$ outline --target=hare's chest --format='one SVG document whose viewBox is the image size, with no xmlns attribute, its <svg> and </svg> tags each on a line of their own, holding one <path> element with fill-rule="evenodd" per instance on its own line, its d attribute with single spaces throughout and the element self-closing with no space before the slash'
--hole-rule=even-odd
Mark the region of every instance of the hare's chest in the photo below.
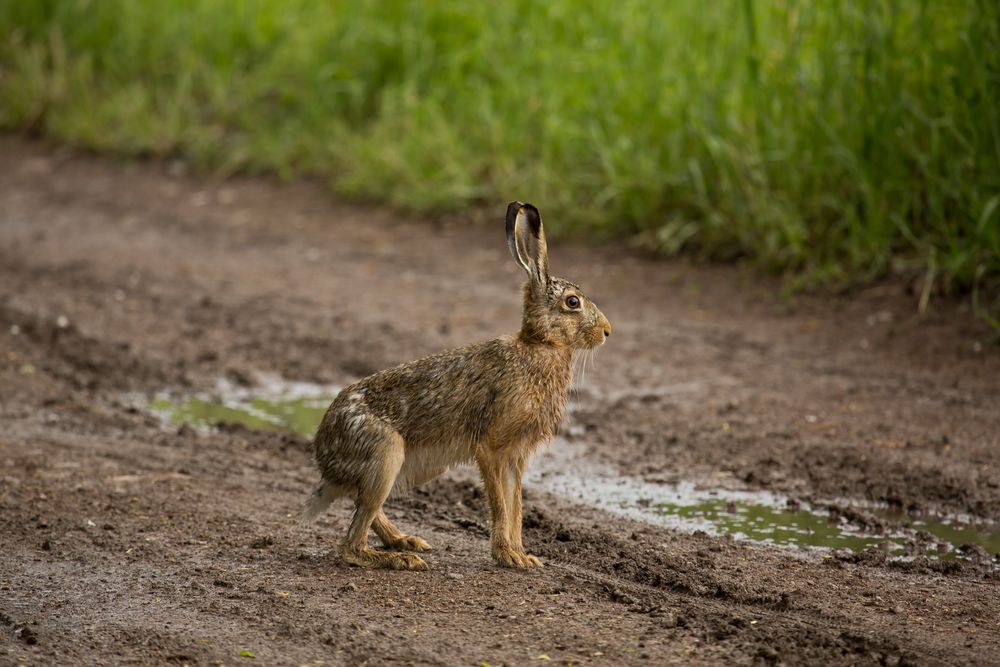
<svg viewBox="0 0 1000 667">
<path fill-rule="evenodd" d="M 532 358 L 509 377 L 499 392 L 494 435 L 502 441 L 534 445 L 551 439 L 556 433 L 563 416 L 570 377 L 567 366 L 547 357 Z"/>
<path fill-rule="evenodd" d="M 517 439 L 536 443 L 551 439 L 557 431 L 563 415 L 564 402 L 555 397 L 538 395 L 534 396 L 526 396 L 522 395 L 508 405 L 507 427 Z"/>
</svg>

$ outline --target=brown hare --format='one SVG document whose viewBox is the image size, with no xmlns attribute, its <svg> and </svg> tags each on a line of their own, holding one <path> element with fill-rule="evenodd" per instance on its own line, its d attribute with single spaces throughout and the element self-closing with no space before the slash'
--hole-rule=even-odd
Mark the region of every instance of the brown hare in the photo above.
<svg viewBox="0 0 1000 667">
<path fill-rule="evenodd" d="M 574 283 L 549 276 L 546 243 L 539 211 L 532 205 L 513 201 L 506 210 L 506 236 L 513 257 L 529 277 L 523 291 L 523 317 L 520 332 L 427 357 L 374 374 L 342 389 L 327 411 L 314 439 L 314 453 L 323 480 L 306 504 L 305 519 L 313 519 L 339 497 L 353 497 L 356 509 L 341 550 L 342 559 L 358 566 L 419 570 L 428 569 L 425 561 L 415 554 L 368 548 L 369 527 L 388 549 L 422 551 L 430 547 L 423 538 L 402 534 L 383 513 L 383 503 L 391 495 L 435 478 L 454 465 L 476 461 L 481 474 L 491 515 L 491 551 L 499 565 L 528 569 L 542 564 L 522 547 L 522 476 L 532 451 L 554 436 L 562 418 L 572 377 L 574 352 L 602 345 L 611 332 L 610 322 Z"/>
</svg>

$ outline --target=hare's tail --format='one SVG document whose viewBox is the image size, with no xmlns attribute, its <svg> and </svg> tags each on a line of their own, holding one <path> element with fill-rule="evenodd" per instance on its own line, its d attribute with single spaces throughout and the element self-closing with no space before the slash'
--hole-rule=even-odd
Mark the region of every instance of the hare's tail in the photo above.
<svg viewBox="0 0 1000 667">
<path fill-rule="evenodd" d="M 329 507 L 332 502 L 338 498 L 347 495 L 347 491 L 342 487 L 323 481 L 314 491 L 306 503 L 301 519 L 304 524 L 314 520 Z"/>
</svg>

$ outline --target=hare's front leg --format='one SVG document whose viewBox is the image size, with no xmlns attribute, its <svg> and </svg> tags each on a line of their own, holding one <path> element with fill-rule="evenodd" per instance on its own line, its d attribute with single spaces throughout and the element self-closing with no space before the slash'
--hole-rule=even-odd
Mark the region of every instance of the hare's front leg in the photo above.
<svg viewBox="0 0 1000 667">
<path fill-rule="evenodd" d="M 508 463 L 506 467 L 506 475 L 504 481 L 504 493 L 506 505 L 509 509 L 509 538 L 512 549 L 523 556 L 528 562 L 528 567 L 542 567 L 541 561 L 536 557 L 525 552 L 522 541 L 522 525 L 523 521 L 522 504 L 522 479 L 526 465 L 526 460 L 522 457 L 518 457 Z"/>
<path fill-rule="evenodd" d="M 513 498 L 508 499 L 509 494 L 506 487 L 513 476 L 517 479 L 517 520 L 516 535 L 520 537 L 520 475 L 510 475 L 510 463 L 494 452 L 481 452 L 477 458 L 491 515 L 491 550 L 493 558 L 502 566 L 521 568 L 539 567 L 541 563 L 536 557 L 527 555 L 519 543 L 515 544 L 512 540 L 514 529 L 512 522 Z"/>
</svg>

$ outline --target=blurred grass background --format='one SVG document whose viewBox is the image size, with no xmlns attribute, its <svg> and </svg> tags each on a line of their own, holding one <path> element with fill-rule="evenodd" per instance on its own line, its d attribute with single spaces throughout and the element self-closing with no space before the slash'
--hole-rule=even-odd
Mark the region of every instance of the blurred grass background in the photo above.
<svg viewBox="0 0 1000 667">
<path fill-rule="evenodd" d="M 972 291 L 987 319 L 1000 272 L 1000 5 L 994 0 L 697 0 L 434 1 L 399 0 L 175 0 L 165 3 L 119 0 L 0 1 L 0 128 L 30 130 L 73 145 L 137 156 L 179 156 L 206 170 L 321 175 L 340 192 L 422 212 L 456 210 L 518 198 L 537 202 L 554 230 L 635 236 L 664 254 L 687 252 L 722 260 L 748 257 L 762 268 L 784 272 L 799 284 L 858 285 L 895 270 L 924 276 L 927 290 Z"/>
</svg>

